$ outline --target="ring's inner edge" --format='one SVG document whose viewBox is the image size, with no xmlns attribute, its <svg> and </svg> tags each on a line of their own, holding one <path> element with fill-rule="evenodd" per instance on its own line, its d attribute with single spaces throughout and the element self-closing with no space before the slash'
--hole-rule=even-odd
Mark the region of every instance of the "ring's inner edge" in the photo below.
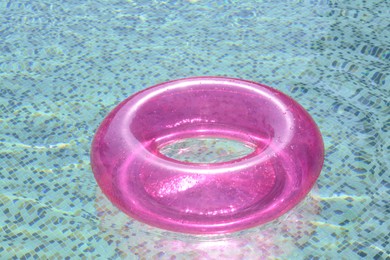
<svg viewBox="0 0 390 260">
<path fill-rule="evenodd" d="M 210 165 L 237 161 L 250 158 L 260 153 L 276 138 L 282 143 L 283 135 L 279 133 L 287 127 L 285 108 L 278 103 L 264 89 L 264 94 L 257 89 L 244 87 L 206 83 L 194 86 L 189 93 L 188 89 L 168 85 L 165 90 L 154 96 L 149 98 L 138 107 L 137 113 L 133 118 L 130 127 L 133 134 L 150 152 L 161 158 L 189 164 L 205 164 Z M 236 156 L 221 158 L 216 160 L 195 158 L 192 159 L 182 157 L 177 153 L 181 153 L 189 147 L 182 147 L 177 152 L 175 157 L 171 155 L 175 153 L 167 153 L 167 145 L 172 150 L 176 144 L 184 144 L 186 139 L 206 139 L 227 139 L 232 143 L 240 143 L 242 147 L 248 147 L 245 153 Z"/>
</svg>

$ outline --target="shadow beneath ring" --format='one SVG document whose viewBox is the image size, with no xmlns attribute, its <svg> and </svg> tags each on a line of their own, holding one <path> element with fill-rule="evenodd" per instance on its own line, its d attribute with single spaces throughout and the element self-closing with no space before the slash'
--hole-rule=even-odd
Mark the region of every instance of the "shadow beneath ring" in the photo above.
<svg viewBox="0 0 390 260">
<path fill-rule="evenodd" d="M 317 230 L 313 222 L 321 209 L 315 195 L 317 189 L 315 186 L 305 199 L 297 206 L 279 218 L 266 224 L 246 230 L 229 234 L 217 235 L 196 235 L 177 233 L 153 227 L 134 220 L 112 205 L 99 188 L 97 188 L 95 205 L 97 216 L 99 220 L 99 237 L 104 238 L 111 246 L 115 246 L 117 254 L 121 258 L 141 257 L 143 259 L 175 259 L 175 257 L 183 259 L 264 259 L 287 258 L 305 247 L 311 236 Z"/>
</svg>

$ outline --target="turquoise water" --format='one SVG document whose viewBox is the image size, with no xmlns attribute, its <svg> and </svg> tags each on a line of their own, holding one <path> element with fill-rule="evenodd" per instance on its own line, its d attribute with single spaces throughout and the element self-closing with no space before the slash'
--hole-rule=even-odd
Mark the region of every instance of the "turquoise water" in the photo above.
<svg viewBox="0 0 390 260">
<path fill-rule="evenodd" d="M 390 2 L 377 0 L 368 1 L 354 0 L 278 0 L 274 1 L 236 0 L 174 0 L 50 1 L 17 1 L 7 0 L 0 3 L 0 259 L 271 259 L 385 259 L 389 257 L 389 205 L 390 57 Z M 257 81 L 274 87 L 291 96 L 304 106 L 318 123 L 324 137 L 326 152 L 325 164 L 317 186 L 303 203 L 286 215 L 267 225 L 227 236 L 211 237 L 196 237 L 162 231 L 131 220 L 108 202 L 98 188 L 89 165 L 89 149 L 94 132 L 105 115 L 121 100 L 141 89 L 166 80 L 198 75 L 223 75 Z"/>
</svg>

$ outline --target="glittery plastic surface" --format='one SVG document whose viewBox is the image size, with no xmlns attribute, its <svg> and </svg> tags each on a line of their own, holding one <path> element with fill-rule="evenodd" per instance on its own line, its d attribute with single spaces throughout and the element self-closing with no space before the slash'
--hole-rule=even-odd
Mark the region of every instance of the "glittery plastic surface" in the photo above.
<svg viewBox="0 0 390 260">
<path fill-rule="evenodd" d="M 323 142 L 319 130 L 310 115 L 297 103 L 289 97 L 278 91 L 264 85 L 242 80 L 223 77 L 195 77 L 163 83 L 147 89 L 130 97 L 117 106 L 104 120 L 97 131 L 91 150 L 91 164 L 97 181 L 102 190 L 114 204 L 131 216 L 146 223 L 174 231 L 204 234 L 223 233 L 246 229 L 273 220 L 299 203 L 310 190 L 321 171 L 324 154 Z M 252 153 L 234 160 L 218 163 L 197 163 L 175 160 L 164 155 L 160 150 L 186 138 L 206 138 L 223 138 L 237 140 L 254 149 Z"/>
</svg>

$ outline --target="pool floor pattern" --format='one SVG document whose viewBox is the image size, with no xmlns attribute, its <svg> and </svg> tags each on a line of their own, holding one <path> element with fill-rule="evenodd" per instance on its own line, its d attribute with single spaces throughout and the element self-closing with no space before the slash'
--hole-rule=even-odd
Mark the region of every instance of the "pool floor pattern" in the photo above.
<svg viewBox="0 0 390 260">
<path fill-rule="evenodd" d="M 43 0 L 33 1 L 7 0 L 0 3 L 0 259 L 360 259 L 389 259 L 389 209 L 390 53 L 390 2 L 378 0 L 367 1 L 359 0 L 262 0 L 191 0 L 133 0 L 57 1 Z M 315 119 L 323 134 L 326 151 L 324 168 L 315 188 L 304 202 L 283 217 L 266 225 L 233 234 L 214 237 L 199 237 L 168 232 L 133 221 L 110 204 L 97 187 L 89 163 L 90 144 L 95 130 L 106 114 L 121 100 L 141 89 L 167 80 L 198 75 L 223 75 L 251 80 L 272 86 L 291 96 L 304 106 Z"/>
</svg>

